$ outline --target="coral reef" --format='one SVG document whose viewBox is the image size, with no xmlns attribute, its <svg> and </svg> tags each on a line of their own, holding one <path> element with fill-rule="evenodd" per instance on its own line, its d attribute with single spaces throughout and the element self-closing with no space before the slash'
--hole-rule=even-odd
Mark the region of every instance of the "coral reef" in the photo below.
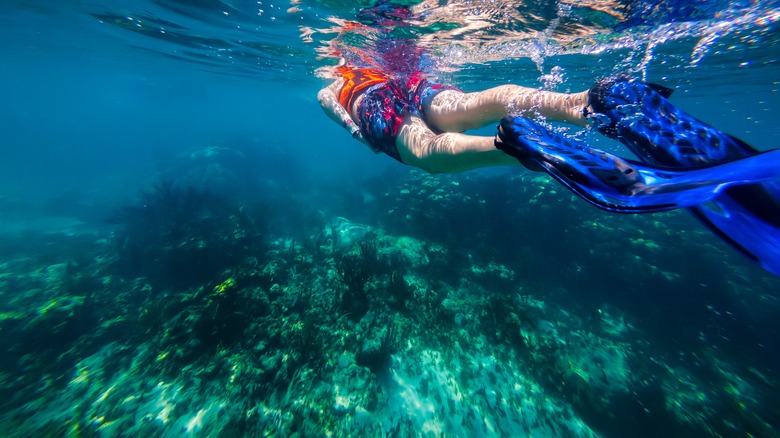
<svg viewBox="0 0 780 438">
<path fill-rule="evenodd" d="M 682 215 L 619 218 L 575 207 L 546 180 L 533 176 L 431 176 L 410 172 L 390 185 L 376 183 L 358 216 L 366 223 L 333 212 L 329 196 L 306 200 L 292 196 L 284 206 L 268 201 L 285 197 L 279 192 L 251 202 L 239 197 L 221 197 L 175 182 L 158 182 L 117 213 L 113 235 L 52 235 L 24 243 L 0 241 L 10 252 L 0 271 L 1 430 L 4 436 L 180 436 L 327 436 L 629 436 L 641 433 L 687 436 L 773 435 L 778 398 L 770 361 L 752 347 L 761 336 L 770 341 L 776 279 L 752 275 L 743 264 L 722 270 L 725 253 L 703 234 L 691 229 Z M 702 244 L 708 247 L 693 266 L 686 262 L 688 254 Z M 663 245 L 663 239 L 672 233 L 685 236 L 678 246 Z M 764 330 L 749 330 L 743 325 L 748 316 Z M 576 223 L 559 219 L 577 213 Z"/>
<path fill-rule="evenodd" d="M 264 236 L 269 218 L 262 204 L 253 205 L 231 204 L 209 193 L 190 186 L 182 188 L 167 179 L 156 183 L 148 190 L 142 191 L 138 203 L 119 208 L 110 220 L 119 226 L 113 239 L 117 252 L 115 264 L 118 273 L 128 276 L 143 275 L 156 282 L 174 287 L 188 286 L 213 279 L 224 270 L 250 256 L 264 250 Z"/>
</svg>

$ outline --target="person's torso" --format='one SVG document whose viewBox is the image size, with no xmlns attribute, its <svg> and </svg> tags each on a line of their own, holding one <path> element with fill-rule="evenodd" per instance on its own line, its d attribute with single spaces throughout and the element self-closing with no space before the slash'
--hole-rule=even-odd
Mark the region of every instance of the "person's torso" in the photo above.
<svg viewBox="0 0 780 438">
<path fill-rule="evenodd" d="M 362 68 L 354 69 L 343 66 L 338 69 L 339 74 L 344 80 L 337 96 L 340 105 L 346 109 L 351 113 L 353 112 L 356 104 L 365 91 L 376 85 L 380 84 L 387 83 L 391 78 L 378 70 L 373 68 Z"/>
</svg>

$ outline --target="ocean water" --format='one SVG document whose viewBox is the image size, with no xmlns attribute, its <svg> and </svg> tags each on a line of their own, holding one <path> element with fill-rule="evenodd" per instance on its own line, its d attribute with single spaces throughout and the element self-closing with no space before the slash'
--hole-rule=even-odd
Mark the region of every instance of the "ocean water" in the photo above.
<svg viewBox="0 0 780 438">
<path fill-rule="evenodd" d="M 603 77 L 624 73 L 673 88 L 672 103 L 763 151 L 780 146 L 780 4 L 775 1 L 412 1 L 382 14 L 368 2 L 293 0 L 286 2 L 207 0 L 61 1 L 4 0 L 0 8 L 0 436 L 606 436 L 780 436 L 780 280 L 724 243 L 684 211 L 622 216 L 597 210 L 546 176 L 516 166 L 433 176 L 372 153 L 324 115 L 315 98 L 340 58 L 388 67 L 419 67 L 438 80 L 472 91 L 509 83 L 558 91 L 582 91 Z M 555 126 L 602 149 L 630 158 L 630 151 L 590 130 Z M 493 136 L 494 125 L 474 132 Z"/>
</svg>

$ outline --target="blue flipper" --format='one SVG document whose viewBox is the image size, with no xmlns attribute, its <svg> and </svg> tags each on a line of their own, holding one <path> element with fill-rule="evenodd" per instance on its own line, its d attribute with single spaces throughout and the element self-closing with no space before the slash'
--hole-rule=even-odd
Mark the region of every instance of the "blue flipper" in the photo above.
<svg viewBox="0 0 780 438">
<path fill-rule="evenodd" d="M 721 132 L 678 109 L 667 100 L 668 89 L 620 77 L 602 81 L 591 90 L 590 97 L 598 130 L 609 137 L 620 141 L 629 148 L 645 163 L 681 169 L 718 164 L 759 154 L 757 150 L 739 139 Z M 713 199 L 712 205 L 691 207 L 689 211 L 712 230 L 717 235 L 770 272 L 780 275 L 780 183 L 774 181 L 729 188 Z"/>
<path fill-rule="evenodd" d="M 624 144 L 636 154 L 642 162 L 659 166 L 692 168 L 733 160 L 758 153 L 756 149 L 736 138 L 724 133 L 678 109 L 667 100 L 672 90 L 660 86 L 622 78 L 603 80 L 590 90 L 590 104 L 595 114 L 591 118 L 599 132 Z"/>
<path fill-rule="evenodd" d="M 778 202 L 780 198 L 780 184 L 773 182 L 766 182 L 761 184 L 740 186 L 727 189 L 724 193 L 714 198 L 711 205 L 707 204 L 689 209 L 689 211 L 725 241 L 759 264 L 766 270 L 776 275 L 780 275 L 780 228 L 776 223 L 780 215 L 768 220 L 764 217 L 764 213 L 780 209 Z M 766 198 L 770 196 L 769 204 L 756 207 L 755 203 Z M 731 189 L 745 189 L 735 191 Z"/>
<path fill-rule="evenodd" d="M 777 177 L 777 170 L 780 165 L 780 150 L 718 166 L 689 170 L 677 170 L 648 166 L 631 161 L 591 148 L 585 144 L 562 136 L 527 118 L 506 116 L 501 122 L 496 142 L 497 148 L 516 158 L 524 165 L 533 170 L 543 170 L 576 194 L 599 208 L 613 212 L 630 213 L 654 212 L 699 205 L 710 200 L 727 187 L 769 180 Z"/>
</svg>

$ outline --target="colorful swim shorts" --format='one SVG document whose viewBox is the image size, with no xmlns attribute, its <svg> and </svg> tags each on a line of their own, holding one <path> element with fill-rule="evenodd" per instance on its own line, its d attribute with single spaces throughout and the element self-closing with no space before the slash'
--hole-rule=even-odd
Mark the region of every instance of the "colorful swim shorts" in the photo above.
<svg viewBox="0 0 780 438">
<path fill-rule="evenodd" d="M 397 134 L 405 115 L 411 113 L 424 119 L 423 108 L 423 102 L 438 93 L 447 90 L 460 90 L 450 85 L 429 82 L 419 74 L 415 74 L 407 79 L 393 79 L 373 86 L 366 91 L 358 106 L 357 113 L 362 135 L 375 151 L 380 151 L 401 162 L 402 161 L 395 144 Z"/>
</svg>

